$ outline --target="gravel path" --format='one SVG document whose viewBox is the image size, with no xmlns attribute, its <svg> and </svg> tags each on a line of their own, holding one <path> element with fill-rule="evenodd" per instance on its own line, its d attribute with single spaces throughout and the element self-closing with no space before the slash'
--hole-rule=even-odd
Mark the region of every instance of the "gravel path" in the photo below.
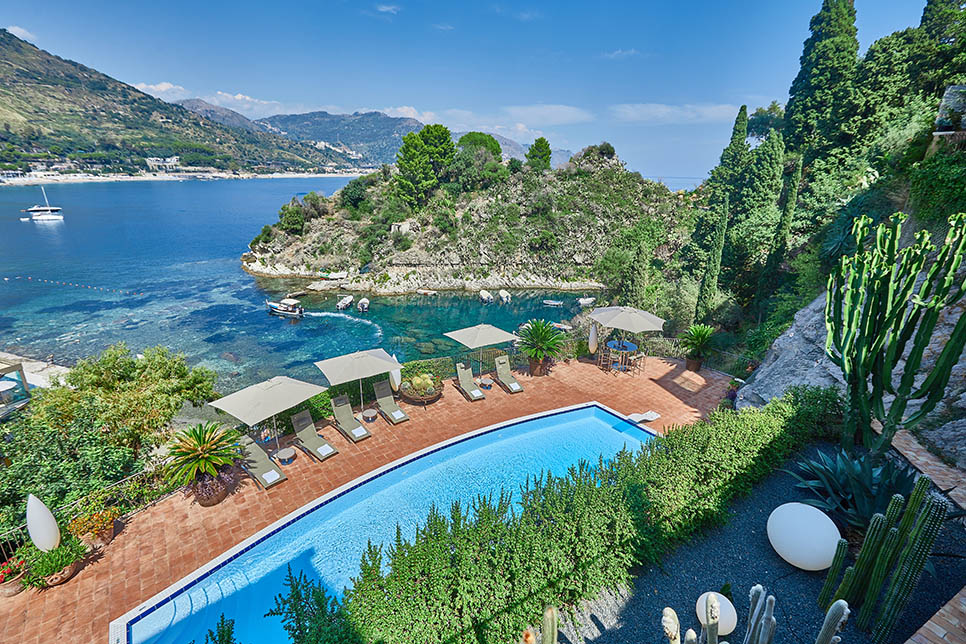
<svg viewBox="0 0 966 644">
<path fill-rule="evenodd" d="M 826 574 L 801 571 L 784 562 L 769 545 L 765 529 L 769 513 L 780 504 L 804 498 L 789 474 L 778 471 L 758 485 L 750 495 L 733 503 L 731 520 L 726 525 L 709 530 L 665 557 L 660 565 L 638 569 L 630 590 L 626 593 L 608 594 L 586 604 L 578 616 L 581 626 L 578 634 L 570 623 L 561 629 L 560 641 L 567 644 L 665 643 L 661 623 L 662 610 L 666 605 L 674 608 L 680 618 L 682 634 L 689 626 L 699 631 L 694 609 L 697 597 L 704 591 L 718 589 L 730 582 L 738 615 L 738 627 L 734 635 L 721 638 L 736 643 L 741 642 L 748 606 L 747 594 L 752 585 L 760 582 L 776 599 L 776 643 L 813 644 L 824 617 L 816 602 Z M 904 642 L 966 583 L 966 532 L 961 523 L 949 521 L 944 526 L 931 558 L 937 573 L 934 577 L 925 572 L 891 639 L 897 643 Z M 871 636 L 855 631 L 853 614 L 842 636 L 842 644 L 867 644 Z M 789 469 L 798 458 L 785 463 Z"/>
</svg>

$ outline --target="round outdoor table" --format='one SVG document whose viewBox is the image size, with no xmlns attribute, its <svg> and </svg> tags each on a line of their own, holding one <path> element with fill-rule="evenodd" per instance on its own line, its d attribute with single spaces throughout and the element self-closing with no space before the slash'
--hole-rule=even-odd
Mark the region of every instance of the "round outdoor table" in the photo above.
<svg viewBox="0 0 966 644">
<path fill-rule="evenodd" d="M 296 456 L 296 450 L 292 447 L 287 447 L 281 449 L 276 452 L 276 456 L 281 464 L 287 465 L 293 462 Z"/>
<path fill-rule="evenodd" d="M 482 377 L 479 381 L 480 386 L 485 389 L 491 389 L 494 383 L 492 379 L 488 377 Z"/>
<path fill-rule="evenodd" d="M 362 412 L 363 421 L 368 422 L 372 422 L 376 420 L 378 413 L 375 409 L 367 409 Z"/>
<path fill-rule="evenodd" d="M 620 354 L 619 361 L 612 364 L 612 368 L 622 371 L 626 371 L 628 367 L 626 356 L 633 354 L 638 350 L 637 345 L 627 340 L 610 340 L 605 345 L 613 352 Z"/>
</svg>

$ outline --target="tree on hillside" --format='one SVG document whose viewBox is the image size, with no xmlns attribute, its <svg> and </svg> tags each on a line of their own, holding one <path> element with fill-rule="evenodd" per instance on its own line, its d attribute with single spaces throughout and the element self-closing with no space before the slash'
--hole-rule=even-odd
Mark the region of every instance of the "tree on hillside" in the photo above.
<svg viewBox="0 0 966 644">
<path fill-rule="evenodd" d="M 729 216 L 729 201 L 726 195 L 718 206 L 717 211 L 717 219 L 713 237 L 713 243 L 707 264 L 701 279 L 697 300 L 695 321 L 706 321 L 713 311 L 713 302 L 716 293 L 721 264 L 722 254 L 725 242 Z"/>
<path fill-rule="evenodd" d="M 475 147 L 481 147 L 487 150 L 495 160 L 502 160 L 502 149 L 498 141 L 492 135 L 481 132 L 473 131 L 465 134 L 458 140 L 457 146 L 464 150 Z"/>
<path fill-rule="evenodd" d="M 752 159 L 741 176 L 737 200 L 733 205 L 725 248 L 723 263 L 732 290 L 748 297 L 753 295 L 754 281 L 751 274 L 759 267 L 769 249 L 779 217 L 777 204 L 781 192 L 785 150 L 782 135 L 773 129 L 766 139 L 752 154 Z"/>
<path fill-rule="evenodd" d="M 854 80 L 858 58 L 859 46 L 855 24 L 855 11 L 852 0 L 824 0 L 821 9 L 810 21 L 811 34 L 804 44 L 803 53 L 800 59 L 801 67 L 791 86 L 785 116 L 785 135 L 790 149 L 807 152 L 806 164 L 829 149 L 842 144 L 854 128 L 855 95 Z"/>
<path fill-rule="evenodd" d="M 961 0 L 927 0 L 917 32 L 914 72 L 919 87 L 927 96 L 936 97 L 941 95 L 947 85 L 966 83 L 966 8 Z"/>
<path fill-rule="evenodd" d="M 763 301 L 774 289 L 778 281 L 779 270 L 784 261 L 788 246 L 792 223 L 795 213 L 802 173 L 803 158 L 799 156 L 794 170 L 785 185 L 785 196 L 784 205 L 770 248 L 764 267 L 759 277 L 758 288 L 756 299 L 760 308 Z"/>
<path fill-rule="evenodd" d="M 396 164 L 399 171 L 397 182 L 400 193 L 405 201 L 412 207 L 416 208 L 424 204 L 432 190 L 436 187 L 438 181 L 433 171 L 433 167 L 427 147 L 422 137 L 416 132 L 410 132 L 403 137 L 403 142 L 397 154 Z"/>
<path fill-rule="evenodd" d="M 708 183 L 712 191 L 712 199 L 720 199 L 726 194 L 730 197 L 734 198 L 739 179 L 750 159 L 750 148 L 747 142 L 749 122 L 746 105 L 742 105 L 734 123 L 730 141 L 727 147 L 723 150 L 718 165 L 712 171 Z"/>
<path fill-rule="evenodd" d="M 452 162 L 456 152 L 450 130 L 441 124 L 432 124 L 424 127 L 419 131 L 419 135 L 425 145 L 434 177 L 439 181 L 443 176 L 446 170 Z"/>
<path fill-rule="evenodd" d="M 857 87 L 862 88 L 859 96 L 860 119 L 859 129 L 870 140 L 904 108 L 910 97 L 918 93 L 913 84 L 914 53 L 920 36 L 915 29 L 906 29 L 881 38 L 872 43 L 857 67 Z"/>
<path fill-rule="evenodd" d="M 766 107 L 759 107 L 748 117 L 747 128 L 747 136 L 756 139 L 760 141 L 765 139 L 771 130 L 783 130 L 784 126 L 784 109 L 777 101 L 773 101 Z"/>
<path fill-rule="evenodd" d="M 551 166 L 551 149 L 548 140 L 543 137 L 538 137 L 530 147 L 525 156 L 527 164 L 530 168 L 540 172 L 549 170 Z"/>
</svg>

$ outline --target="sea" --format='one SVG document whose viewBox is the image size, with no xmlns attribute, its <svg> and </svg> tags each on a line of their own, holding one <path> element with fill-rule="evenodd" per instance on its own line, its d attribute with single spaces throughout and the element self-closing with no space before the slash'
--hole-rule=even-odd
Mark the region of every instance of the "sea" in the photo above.
<svg viewBox="0 0 966 644">
<path fill-rule="evenodd" d="M 575 298 L 598 293 L 561 293 L 549 291 L 514 291 L 511 304 L 482 304 L 474 293 L 443 292 L 435 296 L 415 295 L 372 297 L 369 313 L 336 310 L 336 294 L 310 295 L 301 298 L 308 314 L 298 321 L 268 315 L 264 302 L 304 288 L 310 281 L 254 277 L 242 271 L 240 257 L 263 225 L 276 221 L 280 205 L 311 191 L 330 196 L 350 179 L 344 177 L 105 182 L 46 185 L 49 203 L 63 208 L 63 222 L 21 221 L 21 210 L 44 201 L 39 186 L 0 186 L 0 349 L 20 355 L 69 364 L 123 341 L 135 353 L 160 344 L 186 356 L 190 364 L 208 367 L 219 373 L 218 390 L 226 392 L 279 374 L 326 384 L 314 361 L 360 350 L 382 347 L 402 361 L 459 353 L 463 348 L 441 335 L 446 331 L 484 322 L 512 331 L 531 317 L 562 321 L 580 311 Z M 562 308 L 544 306 L 544 299 L 563 300 Z"/>
</svg>

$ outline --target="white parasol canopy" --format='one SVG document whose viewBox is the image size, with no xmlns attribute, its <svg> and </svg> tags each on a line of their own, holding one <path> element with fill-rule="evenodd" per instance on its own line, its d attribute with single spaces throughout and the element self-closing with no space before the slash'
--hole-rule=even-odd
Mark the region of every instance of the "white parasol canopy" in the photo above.
<svg viewBox="0 0 966 644">
<path fill-rule="evenodd" d="M 322 392 L 326 391 L 326 387 L 305 382 L 285 376 L 277 376 L 268 380 L 242 389 L 210 403 L 210 405 L 224 411 L 249 426 L 255 425 L 295 406 Z"/>
<path fill-rule="evenodd" d="M 605 327 L 618 329 L 632 333 L 640 333 L 648 331 L 663 331 L 664 320 L 648 312 L 631 307 L 623 306 L 596 308 L 590 315 L 591 319 L 596 321 Z"/>
<path fill-rule="evenodd" d="M 448 337 L 471 349 L 480 348 L 480 368 L 482 374 L 482 348 L 491 345 L 515 341 L 519 339 L 516 335 L 489 324 L 484 323 L 444 333 L 444 336 Z"/>
<path fill-rule="evenodd" d="M 367 350 L 319 361 L 315 364 L 322 372 L 331 385 L 341 384 L 355 380 L 359 380 L 360 396 L 362 402 L 362 379 L 402 369 L 402 365 L 381 348 Z"/>
</svg>

